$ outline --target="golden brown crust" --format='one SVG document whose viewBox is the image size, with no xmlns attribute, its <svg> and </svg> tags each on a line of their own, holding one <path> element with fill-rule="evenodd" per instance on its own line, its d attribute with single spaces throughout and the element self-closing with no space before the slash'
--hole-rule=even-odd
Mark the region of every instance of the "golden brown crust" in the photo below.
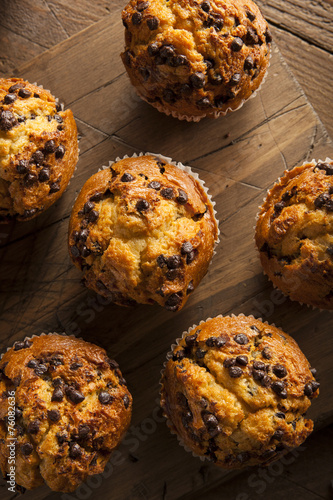
<svg viewBox="0 0 333 500">
<path fill-rule="evenodd" d="M 16 410 L 14 435 L 17 439 L 16 452 L 16 483 L 28 489 L 32 489 L 46 482 L 51 489 L 65 492 L 74 491 L 80 483 L 89 476 L 103 471 L 112 451 L 120 442 L 130 423 L 132 399 L 116 362 L 108 358 L 105 350 L 93 344 L 71 337 L 53 334 L 46 335 L 15 343 L 13 347 L 5 353 L 0 362 L 0 466 L 4 476 L 9 470 L 8 458 L 11 428 L 8 423 L 11 391 L 15 391 L 15 404 Z"/>
<path fill-rule="evenodd" d="M 225 113 L 238 108 L 261 84 L 269 63 L 271 35 L 266 22 L 256 4 L 250 0 L 215 0 L 209 1 L 187 0 L 131 0 L 124 10 L 122 16 L 125 29 L 125 50 L 121 57 L 132 83 L 141 97 L 160 110 L 181 118 L 213 116 L 218 112 Z"/>
<path fill-rule="evenodd" d="M 313 421 L 303 418 L 313 398 L 317 397 L 319 384 L 315 381 L 308 362 L 295 341 L 279 329 L 251 317 L 240 315 L 236 317 L 217 317 L 203 322 L 187 334 L 173 350 L 162 376 L 161 405 L 172 428 L 189 448 L 197 454 L 211 459 L 219 466 L 227 468 L 238 468 L 249 465 L 266 464 L 280 457 L 290 449 L 300 445 L 312 431 Z"/>
<path fill-rule="evenodd" d="M 283 177 L 278 181 L 268 193 L 265 201 L 260 211 L 256 227 L 256 243 L 260 253 L 261 262 L 265 272 L 274 285 L 293 300 L 320 308 L 333 309 L 333 174 L 333 161 L 328 162 L 308 163 L 285 172 Z"/>
<path fill-rule="evenodd" d="M 213 253 L 218 231 L 212 205 L 200 183 L 184 171 L 153 156 L 146 155 L 140 157 L 124 159 L 113 164 L 111 168 L 99 172 L 91 177 L 84 185 L 73 208 L 69 229 L 69 248 L 71 257 L 76 266 L 83 270 L 86 286 L 122 305 L 137 303 L 151 304 L 156 302 L 172 311 L 179 310 L 206 273 Z"/>
<path fill-rule="evenodd" d="M 77 127 L 71 111 L 62 109 L 50 92 L 20 79 L 0 79 L 0 218 L 4 221 L 14 218 L 21 220 L 31 219 L 48 208 L 62 195 L 72 176 L 78 159 Z"/>
</svg>

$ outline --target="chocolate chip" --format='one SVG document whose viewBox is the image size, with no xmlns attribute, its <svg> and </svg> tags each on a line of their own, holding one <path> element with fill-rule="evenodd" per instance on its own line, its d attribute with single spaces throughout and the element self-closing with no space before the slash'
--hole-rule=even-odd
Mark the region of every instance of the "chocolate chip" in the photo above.
<svg viewBox="0 0 333 500">
<path fill-rule="evenodd" d="M 204 87 L 205 83 L 205 76 L 204 74 L 200 72 L 196 72 L 190 76 L 189 81 L 193 88 L 198 89 L 200 89 Z"/>
<path fill-rule="evenodd" d="M 32 163 L 35 163 L 37 166 L 42 164 L 43 163 L 45 158 L 43 152 L 41 150 L 37 150 L 32 156 L 31 161 L 32 159 Z"/>
<path fill-rule="evenodd" d="M 254 370 L 252 373 L 254 380 L 259 381 L 261 381 L 264 377 L 266 375 L 265 371 L 261 370 Z"/>
<path fill-rule="evenodd" d="M 324 170 L 326 175 L 333 175 L 333 165 L 329 163 L 323 162 L 318 162 L 316 166 L 318 168 L 321 170 Z"/>
<path fill-rule="evenodd" d="M 126 409 L 129 407 L 130 401 L 129 397 L 126 393 L 123 398 L 124 405 Z"/>
<path fill-rule="evenodd" d="M 236 358 L 226 358 L 223 363 L 223 365 L 225 368 L 229 368 L 235 365 L 236 363 Z"/>
<path fill-rule="evenodd" d="M 87 239 L 89 235 L 89 231 L 88 229 L 85 229 L 81 230 L 78 234 L 78 240 L 83 241 L 81 242 L 85 242 Z"/>
<path fill-rule="evenodd" d="M 119 365 L 115 360 L 111 359 L 108 358 L 107 361 L 109 365 L 113 370 L 114 368 L 114 370 L 119 368 Z"/>
<path fill-rule="evenodd" d="M 242 369 L 239 367 L 235 366 L 231 366 L 229 369 L 229 373 L 230 377 L 235 378 L 236 378 L 240 377 L 243 373 Z"/>
<path fill-rule="evenodd" d="M 249 342 L 248 337 L 244 334 L 241 333 L 234 336 L 234 341 L 241 345 L 245 345 Z"/>
<path fill-rule="evenodd" d="M 24 342 L 22 341 L 18 341 L 14 343 L 14 351 L 17 351 L 25 348 Z"/>
<path fill-rule="evenodd" d="M 181 253 L 184 255 L 191 253 L 193 251 L 193 247 L 190 241 L 187 241 L 183 243 L 181 249 Z"/>
<path fill-rule="evenodd" d="M 78 258 L 80 256 L 80 252 L 78 248 L 76 248 L 78 247 L 74 245 L 70 247 L 70 250 L 71 254 L 74 258 Z"/>
<path fill-rule="evenodd" d="M 99 192 L 96 193 L 90 197 L 90 201 L 94 202 L 98 202 L 99 201 L 103 198 L 103 193 Z"/>
<path fill-rule="evenodd" d="M 28 433 L 33 434 L 37 434 L 39 431 L 41 422 L 39 420 L 35 420 L 35 421 L 29 423 L 27 429 Z"/>
<path fill-rule="evenodd" d="M 30 443 L 23 443 L 25 444 L 21 445 L 21 451 L 24 456 L 28 456 L 32 454 L 33 450 L 33 445 Z"/>
<path fill-rule="evenodd" d="M 207 352 L 201 349 L 202 348 L 198 348 L 195 353 L 196 357 L 199 359 L 205 358 L 204 357 L 206 353 Z"/>
<path fill-rule="evenodd" d="M 83 364 L 75 362 L 70 365 L 70 370 L 75 371 L 79 369 L 79 368 L 83 366 Z"/>
<path fill-rule="evenodd" d="M 20 418 L 21 418 L 23 414 L 22 410 L 18 407 L 15 407 L 15 418 L 19 419 Z"/>
<path fill-rule="evenodd" d="M 201 9 L 206 12 L 209 12 L 210 8 L 210 2 L 207 0 L 206 0 L 200 4 Z"/>
<path fill-rule="evenodd" d="M 134 12 L 134 14 L 133 14 L 131 19 L 134 26 L 135 25 L 139 25 L 141 23 L 142 19 L 142 14 L 139 12 Z"/>
<path fill-rule="evenodd" d="M 265 347 L 262 352 L 262 356 L 266 359 L 268 359 L 268 360 L 272 358 L 272 355 L 270 350 L 269 347 Z"/>
<path fill-rule="evenodd" d="M 49 195 L 50 194 L 52 194 L 58 192 L 60 189 L 60 182 L 59 180 L 55 182 L 50 185 Z"/>
<path fill-rule="evenodd" d="M 63 145 L 59 145 L 55 150 L 55 158 L 60 159 L 61 157 L 62 159 L 65 154 L 66 150 L 64 146 Z"/>
<path fill-rule="evenodd" d="M 166 274 L 166 279 L 170 281 L 173 281 L 179 277 L 179 273 L 178 269 L 170 269 Z"/>
<path fill-rule="evenodd" d="M 99 394 L 98 398 L 100 403 L 104 405 L 110 404 L 113 400 L 113 397 L 107 392 L 103 391 Z"/>
<path fill-rule="evenodd" d="M 254 66 L 254 62 L 252 57 L 250 56 L 249 56 L 245 59 L 244 66 L 244 70 L 246 71 L 250 71 L 252 70 Z"/>
<path fill-rule="evenodd" d="M 54 409 L 52 410 L 48 410 L 47 415 L 48 413 L 48 419 L 52 422 L 56 423 L 60 420 L 61 416 L 59 411 Z"/>
<path fill-rule="evenodd" d="M 158 190 L 162 187 L 161 186 L 160 182 L 156 181 L 153 181 L 148 184 L 148 188 L 155 189 L 153 190 Z"/>
<path fill-rule="evenodd" d="M 253 28 L 249 27 L 245 36 L 244 41 L 247 45 L 254 45 L 258 43 L 259 42 L 259 38 L 256 32 Z"/>
<path fill-rule="evenodd" d="M 174 255 L 169 257 L 166 259 L 166 262 L 168 269 L 176 269 L 180 267 L 181 263 L 181 257 L 178 255 Z"/>
<path fill-rule="evenodd" d="M 270 31 L 267 27 L 265 34 L 266 41 L 267 43 L 271 43 L 272 41 L 272 36 Z"/>
<path fill-rule="evenodd" d="M 156 260 L 157 260 L 157 263 L 160 268 L 162 268 L 166 266 L 167 265 L 166 260 L 166 259 L 163 254 L 162 254 L 158 256 Z"/>
<path fill-rule="evenodd" d="M 172 61 L 172 66 L 173 66 L 177 67 L 186 65 L 188 62 L 187 56 L 180 54 L 174 57 Z"/>
<path fill-rule="evenodd" d="M 99 213 L 95 210 L 93 210 L 89 213 L 88 217 L 88 221 L 91 223 L 92 223 L 96 222 L 99 217 Z"/>
<path fill-rule="evenodd" d="M 39 172 L 38 179 L 41 182 L 45 182 L 49 180 L 50 178 L 50 172 L 49 168 L 45 167 Z"/>
<path fill-rule="evenodd" d="M 314 368 L 310 368 L 310 371 L 315 378 L 317 374 L 317 370 Z"/>
<path fill-rule="evenodd" d="M 320 387 L 320 383 L 316 381 L 313 381 L 311 382 L 313 391 L 314 392 Z"/>
<path fill-rule="evenodd" d="M 148 45 L 148 53 L 151 57 L 156 56 L 159 52 L 159 47 L 158 43 L 155 42 Z"/>
<path fill-rule="evenodd" d="M 189 294 L 193 292 L 194 291 L 194 287 L 193 280 L 191 280 L 188 285 L 186 293 Z"/>
<path fill-rule="evenodd" d="M 37 360 L 35 359 L 33 359 L 29 361 L 27 365 L 27 367 L 31 368 L 32 369 L 36 368 L 38 365 L 39 364 Z"/>
<path fill-rule="evenodd" d="M 56 148 L 56 144 L 55 144 L 54 140 L 51 139 L 46 142 L 44 146 L 44 151 L 46 154 L 50 154 L 55 152 Z"/>
<path fill-rule="evenodd" d="M 138 2 L 137 7 L 136 6 L 137 11 L 141 12 L 147 9 L 149 5 L 149 2 L 147 1 L 141 1 L 143 2 Z"/>
<path fill-rule="evenodd" d="M 91 250 L 85 245 L 84 244 L 81 250 L 81 254 L 83 258 L 87 258 L 91 253 Z"/>
<path fill-rule="evenodd" d="M 282 412 L 279 412 L 275 413 L 275 415 L 277 418 L 284 419 L 286 418 L 285 414 Z"/>
<path fill-rule="evenodd" d="M 129 173 L 125 172 L 122 176 L 120 180 L 122 181 L 120 182 L 130 182 L 134 180 L 134 177 Z"/>
<path fill-rule="evenodd" d="M 33 216 L 38 210 L 39 209 L 34 208 L 33 209 L 25 210 L 23 216 L 25 218 L 29 218 Z"/>
<path fill-rule="evenodd" d="M 16 94 L 12 93 L 12 94 L 10 93 L 8 94 L 4 97 L 4 104 L 10 104 L 14 102 L 17 98 Z"/>
<path fill-rule="evenodd" d="M 88 437 L 90 433 L 90 429 L 88 425 L 82 424 L 80 426 L 79 424 L 78 434 L 78 438 L 82 440 L 87 438 Z"/>
<path fill-rule="evenodd" d="M 63 380 L 59 377 L 57 378 L 55 378 L 52 382 L 53 386 L 56 387 L 61 387 L 63 384 Z"/>
<path fill-rule="evenodd" d="M 41 376 L 47 372 L 48 371 L 48 367 L 44 364 L 40 363 L 34 370 L 34 371 L 37 376 Z"/>
<path fill-rule="evenodd" d="M 272 382 L 271 378 L 268 375 L 264 374 L 264 375 L 260 380 L 261 385 L 265 387 L 270 387 Z"/>
<path fill-rule="evenodd" d="M 241 74 L 239 73 L 235 73 L 235 75 L 234 73 L 229 81 L 229 84 L 233 86 L 238 84 L 240 82 L 241 78 Z"/>
<path fill-rule="evenodd" d="M 284 399 L 287 398 L 287 392 L 285 388 L 285 384 L 281 381 L 277 381 L 272 384 L 272 388 L 275 393 L 279 396 Z"/>
<path fill-rule="evenodd" d="M 67 387 L 66 390 L 66 395 L 70 401 L 76 405 L 77 404 L 81 403 L 85 398 L 85 397 L 81 392 L 77 390 L 72 387 Z"/>
<path fill-rule="evenodd" d="M 256 17 L 256 15 L 250 11 L 248 10 L 246 10 L 246 15 L 250 21 L 254 21 Z"/>
<path fill-rule="evenodd" d="M 187 346 L 191 347 L 195 345 L 198 342 L 196 342 L 198 335 L 197 333 L 192 335 L 187 335 L 185 338 L 185 342 Z"/>
<path fill-rule="evenodd" d="M 176 201 L 181 204 L 186 204 L 188 200 L 188 196 L 186 192 L 181 189 L 178 189 L 178 196 L 176 197 Z"/>
<path fill-rule="evenodd" d="M 280 364 L 277 364 L 273 366 L 273 372 L 278 378 L 282 378 L 286 377 L 287 373 L 286 367 Z"/>
<path fill-rule="evenodd" d="M 226 340 L 221 337 L 209 337 L 205 342 L 208 347 L 213 347 L 220 348 L 224 346 L 226 342 Z"/>
<path fill-rule="evenodd" d="M 136 204 L 136 209 L 140 212 L 148 210 L 150 206 L 148 202 L 146 200 L 142 199 L 140 199 Z"/>
<path fill-rule="evenodd" d="M 265 370 L 265 364 L 263 362 L 259 361 L 254 361 L 253 364 L 253 368 L 256 370 Z"/>
<path fill-rule="evenodd" d="M 211 413 L 207 411 L 202 411 L 201 415 L 204 423 L 210 436 L 214 437 L 215 436 L 220 432 L 219 423 L 217 417 Z"/>
<path fill-rule="evenodd" d="M 147 20 L 147 24 L 148 28 L 152 31 L 157 29 L 159 25 L 159 20 L 158 18 L 154 16 L 155 17 L 150 18 Z"/>
<path fill-rule="evenodd" d="M 7 131 L 8 131 L 16 125 L 17 125 L 17 121 L 13 113 L 8 110 L 4 111 L 2 111 L 0 115 L 0 130 Z"/>
<path fill-rule="evenodd" d="M 327 204 L 329 201 L 330 203 L 330 198 L 329 194 L 325 193 L 322 193 L 315 199 L 314 204 L 316 208 L 321 208 Z"/>
<path fill-rule="evenodd" d="M 173 361 L 180 361 L 186 357 L 186 354 L 184 350 L 177 350 L 177 351 L 173 353 L 173 358 L 172 356 Z"/>
<path fill-rule="evenodd" d="M 20 160 L 18 164 L 16 165 L 16 169 L 19 174 L 24 174 L 28 172 L 29 166 L 29 162 L 26 160 Z"/>
<path fill-rule="evenodd" d="M 206 108 L 211 106 L 211 102 L 208 97 L 204 97 L 200 99 L 199 99 L 196 103 L 199 108 Z"/>
<path fill-rule="evenodd" d="M 82 450 L 78 443 L 70 443 L 69 452 L 69 454 L 70 458 L 75 459 L 79 458 L 82 454 Z"/>
<path fill-rule="evenodd" d="M 309 397 L 312 397 L 313 393 L 318 389 L 320 385 L 318 382 L 314 381 L 307 383 L 304 388 L 304 394 Z"/>
<path fill-rule="evenodd" d="M 84 214 L 88 214 L 95 206 L 95 204 L 91 201 L 89 201 L 85 203 L 83 207 L 83 212 Z"/>
<path fill-rule="evenodd" d="M 232 42 L 230 47 L 233 52 L 237 52 L 241 50 L 243 46 L 243 40 L 241 38 L 237 37 L 235 37 Z"/>
<path fill-rule="evenodd" d="M 248 360 L 247 356 L 243 355 L 240 355 L 236 357 L 236 363 L 242 366 L 246 366 L 248 364 Z"/>
<path fill-rule="evenodd" d="M 18 93 L 19 96 L 23 98 L 27 98 L 31 97 L 32 93 L 28 90 L 24 88 L 21 88 Z"/>
<path fill-rule="evenodd" d="M 180 294 L 178 293 L 172 293 L 168 298 L 165 303 L 165 308 L 171 311 L 176 311 L 181 303 L 182 299 Z"/>
<path fill-rule="evenodd" d="M 272 439 L 282 440 L 280 439 L 282 439 L 284 435 L 284 431 L 281 429 L 277 429 L 274 433 L 272 437 Z"/>
</svg>

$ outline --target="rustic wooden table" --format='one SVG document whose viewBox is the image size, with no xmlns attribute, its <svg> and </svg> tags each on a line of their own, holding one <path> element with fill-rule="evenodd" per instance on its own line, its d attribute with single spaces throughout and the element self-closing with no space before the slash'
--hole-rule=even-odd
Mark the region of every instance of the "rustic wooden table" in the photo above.
<svg viewBox="0 0 333 500">
<path fill-rule="evenodd" d="M 104 475 L 94 478 L 72 495 L 54 494 L 45 487 L 25 494 L 27 499 L 140 499 L 190 500 L 199 498 L 236 500 L 293 498 L 297 500 L 328 499 L 332 496 L 333 402 L 333 316 L 328 312 L 313 311 L 284 299 L 274 291 L 262 274 L 252 240 L 254 216 L 266 190 L 284 170 L 308 159 L 333 155 L 333 146 L 329 135 L 333 135 L 332 91 L 333 57 L 333 1 L 267 0 L 260 5 L 271 25 L 275 40 L 269 76 L 259 95 L 236 113 L 216 121 L 203 121 L 198 124 L 184 124 L 163 116 L 136 98 L 129 84 L 118 56 L 122 46 L 122 29 L 119 16 L 122 0 L 75 1 L 55 0 L 1 0 L 0 5 L 0 75 L 19 75 L 43 85 L 61 98 L 74 112 L 82 138 L 80 142 L 81 155 L 76 174 L 63 198 L 53 207 L 34 221 L 0 228 L 1 287 L 0 350 L 25 335 L 45 331 L 67 331 L 101 344 L 120 362 L 135 401 L 132 426 L 127 441 L 111 461 Z M 255 469 L 240 473 L 226 473 L 187 454 L 169 433 L 158 410 L 158 373 L 170 344 L 185 328 L 209 316 L 232 313 L 254 314 L 279 325 L 294 336 L 319 373 L 322 390 L 311 411 L 317 430 L 301 448 L 267 470 Z M 152 150 L 191 164 L 208 186 L 217 204 L 221 233 L 221 244 L 208 274 L 183 311 L 175 315 L 153 307 L 139 307 L 131 311 L 105 304 L 79 286 L 79 274 L 69 262 L 65 241 L 69 214 L 76 194 L 87 178 L 110 159 L 142 150 Z M 3 480 L 0 484 L 0 500 L 11 499 Z M 281 59 L 277 46 L 306 94 L 302 91 Z"/>
</svg>

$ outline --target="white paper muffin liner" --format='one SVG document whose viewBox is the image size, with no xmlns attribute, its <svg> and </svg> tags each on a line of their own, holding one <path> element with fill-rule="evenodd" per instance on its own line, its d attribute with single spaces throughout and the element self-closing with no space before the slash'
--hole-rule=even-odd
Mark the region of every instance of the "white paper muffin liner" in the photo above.
<svg viewBox="0 0 333 500">
<path fill-rule="evenodd" d="M 272 48 L 269 55 L 269 59 L 266 71 L 258 88 L 252 92 L 252 94 L 247 98 L 242 100 L 237 108 L 231 109 L 233 108 L 229 107 L 224 111 L 220 111 L 216 110 L 211 114 L 203 113 L 200 115 L 192 115 L 190 116 L 182 114 L 175 110 L 166 109 L 162 104 L 155 102 L 149 102 L 147 98 L 141 94 L 139 90 L 135 86 L 134 88 L 139 97 L 146 102 L 152 106 L 160 112 L 168 116 L 171 116 L 181 121 L 194 122 L 198 122 L 207 117 L 211 118 L 216 119 L 221 116 L 224 116 L 230 113 L 234 112 L 238 110 L 243 106 L 245 102 L 255 97 L 260 90 L 265 81 L 267 77 L 268 71 L 270 65 L 270 61 Z"/>
<path fill-rule="evenodd" d="M 282 175 L 276 180 L 271 188 L 267 190 L 264 198 L 261 205 L 259 206 L 258 211 L 255 217 L 255 224 L 253 227 L 253 240 L 256 252 L 260 262 L 260 252 L 257 246 L 255 241 L 256 227 L 258 221 L 262 210 L 264 205 L 271 190 L 277 185 L 281 183 L 282 179 L 285 175 L 293 170 L 293 168 L 302 167 L 305 165 L 311 165 L 314 167 L 319 163 L 333 163 L 333 160 L 327 157 L 324 161 L 320 159 L 316 160 L 314 159 L 305 161 L 300 165 L 296 165 L 291 169 L 285 169 Z M 310 304 L 304 303 L 292 298 L 288 295 L 283 292 L 278 286 L 273 283 L 263 268 L 262 267 L 262 272 L 264 276 L 266 276 L 268 280 L 272 285 L 274 289 L 278 289 L 283 295 L 285 297 L 293 302 L 295 302 L 314 310 L 322 312 L 326 312 L 333 313 L 333 310 L 328 309 L 324 309 L 314 306 Z"/>
<path fill-rule="evenodd" d="M 160 160 L 165 163 L 170 164 L 176 167 L 185 172 L 190 176 L 196 180 L 200 185 L 204 191 L 207 197 L 208 201 L 212 208 L 215 222 L 216 222 L 217 234 L 214 245 L 213 257 L 216 253 L 216 248 L 220 241 L 219 235 L 220 237 L 219 221 L 217 217 L 217 213 L 215 209 L 216 202 L 212 200 L 212 197 L 209 193 L 204 181 L 200 179 L 199 175 L 195 172 L 193 172 L 191 167 L 183 165 L 181 162 L 177 162 L 173 160 L 169 157 L 159 154 L 148 152 L 145 153 L 141 152 L 139 154 L 135 153 L 130 156 L 126 155 L 122 158 L 118 157 L 114 160 L 110 160 L 108 165 L 103 165 L 98 171 L 109 169 L 113 164 L 118 162 L 124 159 L 132 158 L 136 158 L 144 156 L 152 156 Z M 210 262 L 211 264 L 212 258 Z"/>
<path fill-rule="evenodd" d="M 265 322 L 260 318 L 256 318 L 252 315 L 246 315 L 242 313 L 236 315 L 232 314 L 225 316 L 221 314 L 212 318 L 212 317 L 202 320 L 197 324 L 195 324 L 187 330 L 182 333 L 181 337 L 177 338 L 166 355 L 166 360 L 163 364 L 163 367 L 160 373 L 160 382 L 159 380 L 160 388 L 159 394 L 161 401 L 163 385 L 162 380 L 164 375 L 167 363 L 171 359 L 173 355 L 173 351 L 185 337 L 202 324 L 214 319 L 231 317 L 232 318 L 249 318 L 260 321 L 264 324 L 276 327 L 275 323 L 268 323 L 266 320 Z M 207 461 L 211 463 L 208 457 L 196 454 L 193 450 L 186 445 L 175 429 L 173 424 L 164 410 L 162 406 L 162 413 L 166 420 L 166 424 L 170 431 L 172 435 L 176 436 L 179 444 L 184 448 L 186 452 L 191 453 L 193 457 L 198 458 L 202 461 Z"/>
</svg>

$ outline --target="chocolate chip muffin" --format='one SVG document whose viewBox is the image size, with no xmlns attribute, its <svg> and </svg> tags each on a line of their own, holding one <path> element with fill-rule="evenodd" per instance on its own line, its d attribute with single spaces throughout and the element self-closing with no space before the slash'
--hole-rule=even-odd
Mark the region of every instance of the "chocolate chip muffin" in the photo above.
<svg viewBox="0 0 333 500">
<path fill-rule="evenodd" d="M 73 208 L 69 228 L 69 249 L 72 260 L 84 273 L 84 282 L 87 287 L 121 305 L 158 303 L 171 311 L 177 311 L 183 307 L 189 296 L 206 274 L 218 236 L 218 229 L 212 204 L 201 183 L 189 173 L 159 157 L 145 155 L 120 160 L 94 175 L 85 183 Z"/>
<path fill-rule="evenodd" d="M 120 442 L 130 423 L 132 399 L 117 363 L 107 357 L 106 351 L 97 346 L 72 337 L 50 334 L 15 343 L 13 347 L 5 353 L 0 362 L 0 466 L 4 477 L 9 471 L 8 457 L 10 452 L 8 446 L 16 438 L 15 463 L 17 484 L 29 490 L 46 483 L 52 490 L 66 492 L 74 491 L 88 476 L 102 472 L 113 450 Z M 13 400 L 15 412 L 13 417 Z"/>
<path fill-rule="evenodd" d="M 184 444 L 199 456 L 206 457 L 221 467 L 231 469 L 251 465 L 265 465 L 279 458 L 292 448 L 300 445 L 312 431 L 313 422 L 304 417 L 311 404 L 311 399 L 317 397 L 319 384 L 314 378 L 315 370 L 311 370 L 307 360 L 293 339 L 279 329 L 248 316 L 229 317 L 219 316 L 202 323 L 185 334 L 169 355 L 162 376 L 161 405 L 172 429 Z"/>
<path fill-rule="evenodd" d="M 261 263 L 265 272 L 274 285 L 293 300 L 323 309 L 333 309 L 333 161 L 328 159 L 324 162 L 320 161 L 313 161 L 285 172 L 283 177 L 278 181 L 268 193 L 265 201 L 261 208 L 256 225 L 256 243 L 259 250 Z"/>
<path fill-rule="evenodd" d="M 132 83 L 141 97 L 159 110 L 178 118 L 197 121 L 206 116 L 215 117 L 237 109 L 258 89 L 263 79 L 269 63 L 271 36 L 268 26 L 257 5 L 250 0 L 203 0 L 131 0 L 121 14 L 125 28 L 125 51 L 121 54 L 124 64 Z"/>
<path fill-rule="evenodd" d="M 21 79 L 0 79 L 0 221 L 7 221 L 11 219 L 26 220 L 31 219 L 52 205 L 63 193 L 73 174 L 78 157 L 77 129 L 72 112 L 68 110 L 64 111 L 63 106 L 46 90 Z"/>
</svg>

